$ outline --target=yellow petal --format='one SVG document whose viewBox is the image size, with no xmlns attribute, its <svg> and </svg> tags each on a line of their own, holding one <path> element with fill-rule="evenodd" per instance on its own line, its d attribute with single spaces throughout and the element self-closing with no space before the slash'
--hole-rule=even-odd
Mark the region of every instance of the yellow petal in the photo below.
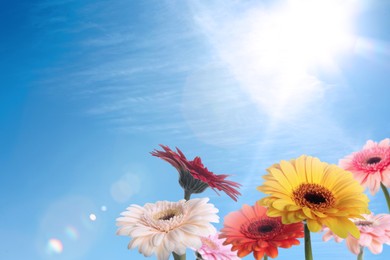
<svg viewBox="0 0 390 260">
<path fill-rule="evenodd" d="M 332 190 L 335 184 L 338 183 L 338 178 L 339 180 L 342 176 L 340 173 L 344 170 L 340 168 L 333 165 L 329 165 L 325 167 L 324 172 L 323 181 L 323 185 L 329 189 Z"/>
<path fill-rule="evenodd" d="M 324 169 L 324 164 L 317 158 L 313 158 L 312 163 L 312 182 L 315 183 L 321 183 L 323 177 Z"/>
<path fill-rule="evenodd" d="M 308 218 L 313 219 L 314 217 L 312 214 L 311 210 L 307 207 L 303 207 L 302 209 L 304 213 L 307 217 Z"/>
<path fill-rule="evenodd" d="M 299 214 L 296 214 L 299 212 L 295 211 L 296 212 L 292 211 L 294 212 L 288 212 L 284 213 L 286 214 L 287 223 L 296 223 L 301 221 L 302 219 L 299 218 Z"/>
<path fill-rule="evenodd" d="M 271 173 L 284 189 L 288 192 L 292 192 L 292 187 L 291 185 L 284 174 L 279 170 L 275 168 L 272 168 L 270 169 Z"/>
<path fill-rule="evenodd" d="M 353 222 L 346 218 L 327 218 L 323 219 L 323 223 L 327 226 L 328 226 L 330 230 L 338 236 L 342 238 L 346 238 L 347 237 L 349 233 L 354 237 L 358 239 L 360 236 L 360 232 Z"/>
<path fill-rule="evenodd" d="M 341 223 L 338 222 L 337 218 L 324 218 L 326 219 L 322 219 L 322 222 L 334 233 L 338 236 L 342 238 L 346 238 L 348 234 L 348 233 L 341 224 Z"/>
<path fill-rule="evenodd" d="M 296 211 L 302 208 L 300 207 L 302 206 L 298 206 L 294 204 L 291 204 L 287 206 L 286 210 L 291 211 Z"/>
<path fill-rule="evenodd" d="M 272 217 L 278 217 L 284 214 L 283 213 L 283 212 L 279 210 L 275 209 L 271 207 L 269 209 L 268 207 L 267 214 L 266 212 L 267 216 Z"/>
<path fill-rule="evenodd" d="M 301 156 L 294 161 L 296 162 L 294 162 L 297 174 L 302 183 L 303 183 L 307 182 L 306 175 L 306 156 L 303 155 Z"/>
<path fill-rule="evenodd" d="M 299 178 L 294 168 L 291 163 L 283 160 L 280 162 L 280 166 L 283 172 L 294 189 L 296 187 L 302 182 Z"/>
<path fill-rule="evenodd" d="M 274 179 L 266 182 L 265 182 L 263 186 L 266 190 L 280 191 L 284 190 L 282 191 L 288 192 L 284 187 L 279 181 L 279 180 Z"/>
<path fill-rule="evenodd" d="M 319 232 L 322 228 L 322 226 L 318 221 L 310 219 L 307 219 L 307 223 L 308 229 L 312 232 Z"/>
<path fill-rule="evenodd" d="M 308 183 L 313 183 L 312 175 L 313 171 L 312 166 L 313 157 L 309 156 L 306 159 L 305 166 L 306 174 L 306 178 Z"/>
<path fill-rule="evenodd" d="M 272 207 L 274 207 L 276 209 L 280 210 L 284 210 L 287 206 L 291 204 L 291 202 L 290 204 L 287 200 L 279 199 L 277 200 L 276 200 L 272 203 Z"/>
<path fill-rule="evenodd" d="M 321 218 L 324 218 L 328 216 L 322 213 L 323 212 L 316 211 L 312 211 L 313 214 Z"/>
</svg>

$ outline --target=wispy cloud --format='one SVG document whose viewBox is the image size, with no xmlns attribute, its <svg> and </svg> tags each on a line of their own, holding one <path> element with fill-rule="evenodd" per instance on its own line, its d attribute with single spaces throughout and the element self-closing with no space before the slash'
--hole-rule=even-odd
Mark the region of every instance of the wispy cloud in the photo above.
<svg viewBox="0 0 390 260">
<path fill-rule="evenodd" d="M 263 36 L 276 21 L 272 14 L 278 9 L 272 5 L 236 2 L 232 3 L 220 2 L 216 4 L 195 2 L 173 5 L 168 2 L 162 2 L 153 7 L 136 6 L 138 13 L 133 11 L 134 17 L 128 14 L 130 7 L 123 1 L 118 1 L 114 6 L 104 0 L 80 9 L 82 14 L 73 14 L 69 26 L 63 25 L 62 32 L 73 40 L 66 45 L 71 51 L 58 65 L 45 71 L 44 85 L 52 87 L 57 92 L 69 94 L 86 102 L 85 113 L 103 120 L 109 128 L 128 133 L 153 132 L 172 134 L 177 138 L 197 137 L 201 141 L 214 146 L 227 147 L 245 145 L 246 150 L 255 151 L 262 149 L 266 154 L 282 144 L 290 149 L 281 153 L 289 155 L 299 146 L 315 153 L 326 143 L 329 150 L 337 150 L 341 140 L 348 140 L 343 130 L 332 118 L 332 114 L 328 110 L 328 94 L 334 87 L 322 81 L 314 74 L 300 66 L 299 61 L 288 59 L 290 54 L 279 53 L 266 44 Z M 71 31 L 75 24 L 95 24 L 94 28 L 86 28 L 82 33 Z M 232 155 L 254 159 L 253 155 L 240 150 Z M 96 8 L 102 8 L 107 12 L 95 14 Z"/>
<path fill-rule="evenodd" d="M 201 66 L 207 54 L 197 44 L 197 33 L 189 28 L 191 26 L 178 9 L 186 7 L 180 5 L 172 6 L 161 1 L 152 7 L 141 4 L 131 4 L 126 1 L 115 1 L 115 5 L 108 1 L 99 1 L 92 4 L 87 4 L 65 14 L 60 11 L 62 5 L 41 5 L 36 9 L 35 25 L 38 29 L 46 27 L 42 38 L 58 36 L 69 38 L 69 41 L 61 42 L 61 47 L 68 51 L 62 55 L 62 59 L 54 66 L 42 70 L 42 79 L 39 83 L 54 93 L 61 93 L 89 103 L 85 108 L 87 115 L 94 116 L 106 121 L 108 127 L 127 132 L 160 131 L 164 129 L 168 131 L 186 129 L 186 122 L 179 123 L 181 115 L 180 108 L 182 87 L 185 83 L 187 74 Z M 52 10 L 53 17 L 39 18 L 39 12 Z M 68 22 L 59 24 L 52 21 L 67 14 Z M 95 26 L 84 27 L 85 23 Z M 97 8 L 105 12 L 95 12 Z M 83 27 L 82 31 L 73 28 Z"/>
</svg>

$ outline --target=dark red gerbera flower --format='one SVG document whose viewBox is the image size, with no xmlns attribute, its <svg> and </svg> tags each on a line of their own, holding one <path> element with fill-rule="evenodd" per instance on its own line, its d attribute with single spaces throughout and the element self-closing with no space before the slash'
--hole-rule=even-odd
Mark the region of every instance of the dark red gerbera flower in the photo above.
<svg viewBox="0 0 390 260">
<path fill-rule="evenodd" d="M 218 193 L 216 190 L 223 191 L 234 200 L 237 201 L 237 198 L 240 194 L 237 189 L 241 186 L 240 184 L 226 179 L 229 175 L 223 174 L 215 174 L 207 169 L 203 164 L 200 157 L 195 157 L 192 161 L 187 159 L 183 153 L 176 147 L 177 152 L 172 151 L 168 146 L 160 145 L 165 150 L 163 151 L 154 150 L 151 154 L 168 162 L 174 167 L 176 168 L 180 175 L 179 180 L 180 185 L 182 186 L 186 193 L 190 194 L 203 192 L 209 186 Z"/>
</svg>

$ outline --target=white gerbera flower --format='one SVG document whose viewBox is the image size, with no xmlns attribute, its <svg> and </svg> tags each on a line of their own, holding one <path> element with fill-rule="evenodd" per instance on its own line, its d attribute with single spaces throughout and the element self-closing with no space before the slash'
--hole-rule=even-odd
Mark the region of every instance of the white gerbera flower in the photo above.
<svg viewBox="0 0 390 260">
<path fill-rule="evenodd" d="M 150 256 L 155 253 L 159 260 L 167 260 L 172 252 L 181 255 L 185 254 L 187 247 L 198 249 L 202 246 L 201 238 L 217 232 L 210 222 L 219 222 L 219 218 L 217 215 L 218 209 L 212 204 L 207 203 L 209 198 L 199 198 L 186 201 L 181 200 L 177 202 L 159 201 L 155 203 L 147 203 L 143 207 L 136 205 L 131 205 L 126 211 L 121 213 L 122 217 L 117 218 L 117 225 L 119 228 L 116 235 L 123 235 L 133 237 L 127 248 L 132 249 L 138 246 L 139 252 L 146 256 Z"/>
</svg>

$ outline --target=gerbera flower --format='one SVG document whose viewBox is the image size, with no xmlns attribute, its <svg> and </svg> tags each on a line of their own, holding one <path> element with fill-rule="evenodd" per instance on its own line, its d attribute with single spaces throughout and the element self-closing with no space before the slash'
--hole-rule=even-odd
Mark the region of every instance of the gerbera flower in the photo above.
<svg viewBox="0 0 390 260">
<path fill-rule="evenodd" d="M 237 256 L 236 252 L 231 251 L 231 245 L 223 245 L 224 239 L 219 239 L 218 237 L 218 233 L 216 233 L 205 237 L 201 237 L 202 245 L 196 252 L 197 259 L 204 260 L 237 260 L 241 259 Z"/>
<path fill-rule="evenodd" d="M 226 238 L 225 244 L 232 244 L 232 250 L 238 250 L 237 255 L 240 257 L 244 257 L 252 252 L 255 259 L 259 260 L 263 258 L 264 254 L 272 258 L 278 257 L 278 247 L 289 248 L 293 245 L 299 245 L 300 243 L 298 239 L 304 236 L 303 231 L 303 224 L 301 223 L 290 224 L 286 225 L 282 223 L 280 217 L 272 218 L 266 215 L 267 209 L 256 203 L 255 206 L 243 205 L 242 209 L 227 215 L 224 220 L 224 227 L 221 231 L 220 238 Z"/>
<path fill-rule="evenodd" d="M 387 138 L 378 143 L 374 142 L 371 140 L 367 141 L 367 142 L 361 151 L 355 152 L 347 156 L 339 161 L 339 165 L 344 169 L 352 172 L 356 180 L 358 180 L 360 184 L 369 189 L 371 194 L 373 195 L 378 192 L 381 183 L 383 183 L 386 187 L 390 187 L 390 139 Z"/>
<path fill-rule="evenodd" d="M 366 247 L 374 254 L 380 254 L 383 249 L 383 244 L 390 244 L 390 214 L 380 214 L 376 215 L 372 214 L 363 214 L 364 219 L 354 219 L 352 220 L 359 229 L 361 234 L 359 240 L 349 235 L 346 239 L 346 243 L 349 250 L 353 253 L 357 255 L 360 253 L 361 247 Z M 323 236 L 323 240 L 326 241 L 330 240 L 333 237 L 337 243 L 343 240 L 327 228 L 325 228 L 326 233 Z"/>
<path fill-rule="evenodd" d="M 219 217 L 215 214 L 219 211 L 213 205 L 208 203 L 208 198 L 201 199 L 181 200 L 177 202 L 161 201 L 154 203 L 147 203 L 143 207 L 136 205 L 131 205 L 126 211 L 121 213 L 122 217 L 117 218 L 118 234 L 133 237 L 128 246 L 129 250 L 138 247 L 140 252 L 145 256 L 150 256 L 156 253 L 158 260 L 168 260 L 170 253 L 174 252 L 179 255 L 185 254 L 187 246 L 198 249 L 202 246 L 200 236 L 207 236 L 216 232 L 214 226 L 209 222 L 219 222 Z"/>
<path fill-rule="evenodd" d="M 151 154 L 166 161 L 176 168 L 180 175 L 179 182 L 183 189 L 190 195 L 193 193 L 201 193 L 209 186 L 218 193 L 215 189 L 222 190 L 223 191 L 234 200 L 237 201 L 238 195 L 241 195 L 236 188 L 240 188 L 241 184 L 225 179 L 230 175 L 223 174 L 217 175 L 207 169 L 203 164 L 200 157 L 196 157 L 191 161 L 187 160 L 184 154 L 176 147 L 177 153 L 171 150 L 168 146 L 160 145 L 165 151 L 154 150 Z"/>
<path fill-rule="evenodd" d="M 269 207 L 267 214 L 272 217 L 281 216 L 284 224 L 300 222 L 306 219 L 309 230 L 313 232 L 317 232 L 321 230 L 323 225 L 329 227 L 334 233 L 343 238 L 347 237 L 349 233 L 358 239 L 359 235 L 359 231 L 349 218 L 359 218 L 362 213 L 369 213 L 368 206 L 368 198 L 363 192 L 363 187 L 353 178 L 352 174 L 336 166 L 322 162 L 317 158 L 303 155 L 298 158 L 290 161 L 283 161 L 268 168 L 268 174 L 264 176 L 265 183 L 257 189 L 271 196 L 259 200 L 261 204 Z"/>
</svg>

